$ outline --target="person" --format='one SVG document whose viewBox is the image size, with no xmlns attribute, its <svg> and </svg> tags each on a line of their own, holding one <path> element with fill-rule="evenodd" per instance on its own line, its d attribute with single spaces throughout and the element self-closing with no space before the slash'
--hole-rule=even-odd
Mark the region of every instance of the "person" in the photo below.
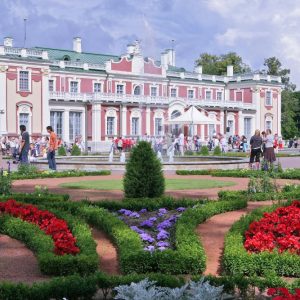
<svg viewBox="0 0 300 300">
<path fill-rule="evenodd" d="M 51 170 L 56 171 L 56 167 L 55 152 L 57 149 L 57 145 L 58 145 L 57 141 L 57 137 L 52 128 L 52 126 L 47 126 L 46 131 L 50 134 L 49 141 L 49 148 L 47 154 L 47 156 L 49 167 Z"/>
<path fill-rule="evenodd" d="M 258 130 L 255 130 L 255 134 L 251 137 L 250 142 L 250 149 L 251 147 L 250 154 L 250 161 L 249 165 L 252 170 L 253 168 L 254 158 L 255 160 L 256 170 L 259 170 L 260 168 L 260 163 L 261 149 L 263 141 L 263 140 L 260 134 L 260 130 L 256 129 Z"/>
<path fill-rule="evenodd" d="M 272 134 L 270 129 L 267 129 L 266 131 L 266 135 L 264 139 L 263 140 L 265 143 L 265 148 L 264 157 L 265 161 L 271 165 L 276 161 L 276 159 L 274 149 L 274 137 Z"/>
<path fill-rule="evenodd" d="M 21 137 L 21 142 L 19 150 L 20 157 L 19 161 L 20 159 L 21 164 L 28 164 L 28 155 L 30 148 L 30 138 L 29 134 L 26 130 L 26 126 L 24 125 L 20 125 Z"/>
</svg>

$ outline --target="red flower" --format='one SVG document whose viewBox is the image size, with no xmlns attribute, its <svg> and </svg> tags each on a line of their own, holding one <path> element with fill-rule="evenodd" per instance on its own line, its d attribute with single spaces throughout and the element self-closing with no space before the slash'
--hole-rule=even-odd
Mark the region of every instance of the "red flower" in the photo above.
<svg viewBox="0 0 300 300">
<path fill-rule="evenodd" d="M 72 234 L 68 227 L 67 223 L 63 219 L 58 219 L 55 215 L 48 211 L 44 211 L 40 210 L 35 206 L 29 204 L 25 204 L 19 203 L 14 200 L 9 200 L 5 202 L 0 202 L 0 212 L 6 213 L 11 215 L 15 217 L 18 217 L 25 221 L 36 224 L 42 230 L 47 234 L 51 236 L 54 242 L 55 247 L 54 252 L 58 255 L 70 254 L 74 255 L 79 253 L 80 249 L 76 245 L 76 238 Z"/>
<path fill-rule="evenodd" d="M 273 213 L 264 213 L 262 220 L 252 222 L 249 227 L 248 231 L 245 232 L 245 239 L 244 246 L 249 252 L 258 253 L 264 251 L 271 251 L 277 248 L 279 252 L 288 251 L 300 255 L 300 201 L 294 201 L 290 206 L 277 208 Z"/>
</svg>

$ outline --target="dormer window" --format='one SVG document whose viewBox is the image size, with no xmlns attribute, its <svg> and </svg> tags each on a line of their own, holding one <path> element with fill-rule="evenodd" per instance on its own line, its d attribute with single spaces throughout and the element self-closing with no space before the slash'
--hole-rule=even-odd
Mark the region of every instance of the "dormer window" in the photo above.
<svg viewBox="0 0 300 300">
<path fill-rule="evenodd" d="M 70 59 L 71 61 L 70 56 L 66 55 L 64 56 L 63 57 L 63 61 L 70 61 Z"/>
</svg>

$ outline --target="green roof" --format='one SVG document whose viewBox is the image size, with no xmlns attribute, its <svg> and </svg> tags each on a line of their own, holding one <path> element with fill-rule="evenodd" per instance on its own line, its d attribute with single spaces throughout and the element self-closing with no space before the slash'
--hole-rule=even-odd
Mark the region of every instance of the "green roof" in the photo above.
<svg viewBox="0 0 300 300">
<path fill-rule="evenodd" d="M 49 48 L 37 47 L 34 49 L 44 50 L 48 52 L 49 59 L 52 60 L 64 60 L 68 57 L 71 62 L 77 62 L 95 64 L 102 64 L 104 65 L 106 61 L 112 60 L 117 61 L 121 58 L 120 57 L 115 55 L 98 54 L 94 53 L 85 53 L 87 52 L 78 53 L 74 51 L 68 50 L 57 49 Z"/>
</svg>

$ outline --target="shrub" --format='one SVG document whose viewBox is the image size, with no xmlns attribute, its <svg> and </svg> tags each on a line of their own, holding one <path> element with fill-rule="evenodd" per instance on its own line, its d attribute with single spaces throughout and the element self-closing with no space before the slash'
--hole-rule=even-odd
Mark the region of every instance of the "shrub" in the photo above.
<svg viewBox="0 0 300 300">
<path fill-rule="evenodd" d="M 194 154 L 194 152 L 190 150 L 186 150 L 188 151 L 185 151 L 184 155 L 187 156 L 193 156 Z"/>
<path fill-rule="evenodd" d="M 25 176 L 30 175 L 28 176 L 38 173 L 38 171 L 37 167 L 31 164 L 19 164 L 18 167 L 18 171 L 16 172 L 20 175 L 27 175 Z"/>
<path fill-rule="evenodd" d="M 215 156 L 220 156 L 222 153 L 220 146 L 216 146 L 214 149 L 213 154 Z"/>
<path fill-rule="evenodd" d="M 264 172 L 258 177 L 250 177 L 250 179 L 248 185 L 248 193 L 267 193 L 276 192 L 278 189 L 276 184 L 275 179 L 271 179 L 271 178 L 268 173 Z"/>
<path fill-rule="evenodd" d="M 10 195 L 11 193 L 12 182 L 11 178 L 11 174 L 9 172 L 1 170 L 0 173 L 0 195 Z"/>
<path fill-rule="evenodd" d="M 67 156 L 67 153 L 65 148 L 62 144 L 58 149 L 58 156 Z"/>
<path fill-rule="evenodd" d="M 74 144 L 71 151 L 71 156 L 80 156 L 81 154 L 81 149 L 75 144 Z"/>
<path fill-rule="evenodd" d="M 209 155 L 209 151 L 208 147 L 204 145 L 204 146 L 201 147 L 199 154 L 204 156 L 208 156 Z"/>
<path fill-rule="evenodd" d="M 152 198 L 161 196 L 164 192 L 165 188 L 165 182 L 162 169 L 162 166 L 151 147 L 150 143 L 142 141 L 132 150 L 129 160 L 126 165 L 126 171 L 124 177 L 124 190 L 126 198 L 140 198 L 145 197 Z"/>
</svg>

